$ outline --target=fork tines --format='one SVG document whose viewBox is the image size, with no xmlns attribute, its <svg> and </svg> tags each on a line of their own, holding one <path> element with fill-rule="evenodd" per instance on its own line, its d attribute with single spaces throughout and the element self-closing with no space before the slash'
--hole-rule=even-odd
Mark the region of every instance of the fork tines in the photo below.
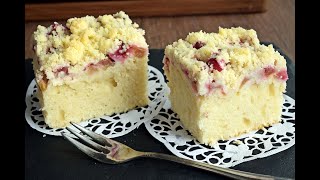
<svg viewBox="0 0 320 180">
<path fill-rule="evenodd" d="M 104 162 L 108 161 L 108 163 L 113 163 L 113 162 L 107 159 L 106 156 L 110 151 L 110 147 L 112 146 L 113 140 L 109 139 L 106 138 L 98 134 L 84 128 L 79 125 L 76 124 L 71 122 L 72 125 L 78 129 L 84 134 L 88 135 L 89 137 L 82 135 L 71 128 L 67 127 L 66 129 L 80 139 L 78 140 L 77 140 L 73 138 L 69 135 L 63 132 L 61 133 L 64 138 L 70 142 L 80 150 L 89 156 L 99 161 Z M 84 145 L 83 143 L 79 142 L 79 140 L 83 141 L 84 142 L 89 146 Z"/>
</svg>

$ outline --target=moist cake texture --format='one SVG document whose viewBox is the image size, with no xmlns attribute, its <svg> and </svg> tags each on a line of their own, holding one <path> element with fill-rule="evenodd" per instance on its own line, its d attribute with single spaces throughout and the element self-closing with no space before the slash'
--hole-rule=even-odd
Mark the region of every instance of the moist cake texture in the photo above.
<svg viewBox="0 0 320 180">
<path fill-rule="evenodd" d="M 286 81 L 288 78 L 285 58 L 274 49 L 272 45 L 267 46 L 260 43 L 255 30 L 247 30 L 240 27 L 235 28 L 219 28 L 219 33 L 194 32 L 190 33 L 184 40 L 180 39 L 165 48 L 165 55 L 163 59 L 164 71 L 171 91 L 169 97 L 173 111 L 177 113 L 182 123 L 186 129 L 190 131 L 193 136 L 202 143 L 212 146 L 219 140 L 225 140 L 253 130 L 257 130 L 271 125 L 280 122 L 281 116 L 283 97 L 286 87 Z"/>
<path fill-rule="evenodd" d="M 87 119 L 115 113 L 124 112 L 133 108 L 147 105 L 149 100 L 147 94 L 147 78 L 148 46 L 144 37 L 145 31 L 140 28 L 138 24 L 132 22 L 128 15 L 121 11 L 113 15 L 105 15 L 97 17 L 89 16 L 68 19 L 66 25 L 55 22 L 48 27 L 39 25 L 34 33 L 34 51 L 35 56 L 33 62 L 35 77 L 39 90 L 38 95 L 45 121 L 51 128 L 58 128 L 67 126 L 71 121 L 76 123 Z"/>
</svg>

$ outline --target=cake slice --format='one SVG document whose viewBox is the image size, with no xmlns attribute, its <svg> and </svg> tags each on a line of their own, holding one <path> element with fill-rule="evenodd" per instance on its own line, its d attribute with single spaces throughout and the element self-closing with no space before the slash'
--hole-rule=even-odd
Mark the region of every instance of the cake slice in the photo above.
<svg viewBox="0 0 320 180">
<path fill-rule="evenodd" d="M 226 140 L 250 131 L 259 129 L 280 122 L 282 109 L 283 95 L 288 77 L 285 58 L 273 49 L 272 45 L 267 46 L 260 44 L 255 30 L 247 30 L 240 27 L 228 29 L 219 28 L 219 33 L 192 32 L 184 40 L 180 39 L 172 44 L 166 47 L 163 61 L 165 74 L 168 81 L 168 85 L 171 91 L 169 97 L 173 111 L 177 113 L 184 127 L 201 143 L 212 146 L 220 140 Z"/>
<path fill-rule="evenodd" d="M 113 15 L 105 15 L 97 17 L 90 16 L 68 19 L 66 25 L 55 23 L 48 27 L 44 27 L 39 25 L 34 33 L 34 46 L 35 56 L 33 61 L 33 65 L 36 81 L 39 88 L 39 97 L 42 110 L 46 124 L 52 128 L 59 128 L 67 126 L 71 122 L 78 122 L 93 118 L 127 111 L 134 108 L 147 105 L 149 101 L 147 91 L 148 46 L 144 37 L 145 32 L 137 24 L 132 22 L 127 14 L 121 11 Z"/>
</svg>

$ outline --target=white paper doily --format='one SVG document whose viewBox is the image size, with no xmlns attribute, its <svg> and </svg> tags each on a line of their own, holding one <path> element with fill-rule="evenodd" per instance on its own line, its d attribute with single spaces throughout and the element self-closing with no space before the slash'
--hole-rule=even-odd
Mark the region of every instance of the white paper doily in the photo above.
<svg viewBox="0 0 320 180">
<path fill-rule="evenodd" d="M 174 154 L 179 157 L 216 165 L 223 167 L 231 167 L 244 162 L 272 155 L 287 149 L 295 144 L 295 100 L 288 96 L 284 95 L 285 100 L 283 104 L 281 123 L 274 124 L 273 126 L 258 131 L 254 131 L 235 138 L 233 138 L 227 141 L 219 141 L 213 148 L 199 143 L 188 131 L 184 129 L 176 113 L 171 110 L 170 100 L 167 100 L 157 116 L 155 116 L 152 120 L 145 122 L 145 126 L 151 135 L 161 142 Z"/>
<path fill-rule="evenodd" d="M 79 123 L 81 125 L 95 132 L 103 135 L 109 138 L 112 138 L 122 136 L 130 132 L 141 125 L 142 123 L 151 119 L 158 114 L 164 103 L 164 94 L 167 88 L 165 83 L 164 78 L 161 72 L 152 66 L 148 66 L 148 94 L 150 102 L 147 106 L 134 109 L 129 111 L 125 113 L 120 113 L 114 114 L 110 116 L 104 116 L 100 118 L 93 118 L 83 122 Z M 41 111 L 40 110 L 40 106 L 38 98 L 36 96 L 37 90 L 35 79 L 30 84 L 27 91 L 26 96 L 26 106 L 25 117 L 29 125 L 36 130 L 49 135 L 61 136 L 61 131 L 71 135 L 69 131 L 64 128 L 51 128 L 46 125 Z"/>
</svg>

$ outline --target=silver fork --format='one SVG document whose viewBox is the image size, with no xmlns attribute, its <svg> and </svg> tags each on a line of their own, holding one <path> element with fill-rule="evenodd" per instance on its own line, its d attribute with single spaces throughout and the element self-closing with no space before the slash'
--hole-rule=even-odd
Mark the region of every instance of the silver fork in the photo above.
<svg viewBox="0 0 320 180">
<path fill-rule="evenodd" d="M 186 165 L 196 167 L 201 169 L 206 170 L 235 179 L 246 179 L 269 180 L 277 179 L 282 180 L 289 180 L 289 178 L 276 177 L 267 175 L 258 174 L 220 167 L 177 157 L 171 155 L 153 152 L 143 152 L 137 151 L 121 143 L 105 137 L 96 133 L 86 129 L 81 126 L 74 123 L 70 123 L 82 132 L 82 134 L 79 133 L 72 129 L 68 127 L 67 128 L 70 132 L 86 143 L 88 145 L 85 145 L 77 140 L 66 134 L 62 132 L 63 137 L 70 142 L 80 150 L 89 156 L 98 161 L 109 164 L 117 164 L 126 162 L 134 159 L 143 157 L 160 159 L 167 160 Z M 81 135 L 85 133 L 88 137 Z"/>
</svg>

